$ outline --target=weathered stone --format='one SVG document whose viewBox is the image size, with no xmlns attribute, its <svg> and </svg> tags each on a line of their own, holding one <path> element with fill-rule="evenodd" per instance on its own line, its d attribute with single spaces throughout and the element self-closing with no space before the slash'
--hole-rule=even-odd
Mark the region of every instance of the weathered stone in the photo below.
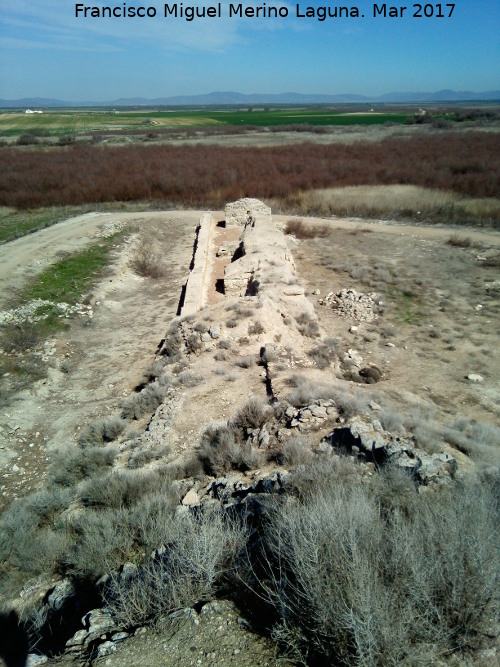
<svg viewBox="0 0 500 667">
<path fill-rule="evenodd" d="M 259 433 L 258 439 L 259 447 L 264 447 L 268 445 L 270 440 L 270 436 L 268 432 L 265 430 L 261 430 L 260 435 Z"/>
<path fill-rule="evenodd" d="M 48 660 L 48 657 L 44 655 L 30 653 L 27 657 L 24 667 L 37 667 L 40 665 L 46 664 Z"/>
<path fill-rule="evenodd" d="M 477 383 L 483 382 L 484 378 L 480 374 L 472 373 L 467 375 L 467 379 L 472 382 Z"/>
<path fill-rule="evenodd" d="M 188 491 L 188 492 L 184 497 L 181 503 L 185 506 L 192 506 L 197 505 L 200 503 L 200 499 L 198 494 L 196 490 L 193 488 Z"/>
<path fill-rule="evenodd" d="M 112 641 L 108 640 L 99 645 L 97 649 L 97 657 L 103 657 L 109 655 L 116 652 L 116 644 Z"/>
<path fill-rule="evenodd" d="M 77 648 L 81 647 L 86 641 L 87 637 L 89 637 L 89 631 L 83 629 L 76 632 L 66 643 L 66 649 Z"/>
<path fill-rule="evenodd" d="M 312 405 L 308 407 L 310 408 L 309 409 L 312 414 L 312 416 L 320 418 L 326 418 L 327 414 L 327 412 L 326 408 L 322 406 Z"/>
<path fill-rule="evenodd" d="M 211 341 L 212 340 L 212 336 L 208 333 L 202 333 L 201 336 L 201 341 L 206 343 Z"/>
<path fill-rule="evenodd" d="M 60 610 L 70 597 L 74 596 L 75 590 L 71 580 L 65 579 L 57 584 L 48 597 L 47 602 L 50 608 L 54 610 Z"/>
<path fill-rule="evenodd" d="M 271 209 L 258 199 L 248 198 L 243 198 L 241 199 L 227 204 L 225 208 L 225 221 L 226 227 L 244 226 L 248 223 L 249 219 L 256 215 L 264 216 L 270 219 L 271 215 Z"/>
<path fill-rule="evenodd" d="M 218 325 L 212 325 L 209 330 L 209 333 L 212 339 L 218 339 L 220 335 L 220 326 Z"/>
<path fill-rule="evenodd" d="M 102 609 L 95 609 L 88 612 L 82 619 L 82 623 L 91 636 L 98 636 L 115 628 L 115 622 L 109 609 L 104 608 Z"/>
</svg>

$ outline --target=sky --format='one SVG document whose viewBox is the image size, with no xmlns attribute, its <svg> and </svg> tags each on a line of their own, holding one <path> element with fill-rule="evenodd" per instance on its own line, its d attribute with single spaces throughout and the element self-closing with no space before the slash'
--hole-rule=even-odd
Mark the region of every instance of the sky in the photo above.
<svg viewBox="0 0 500 667">
<path fill-rule="evenodd" d="M 338 0 L 338 5 L 323 0 L 243 2 L 243 8 L 278 7 L 289 15 L 283 18 L 229 16 L 230 0 L 221 0 L 221 17 L 187 20 L 164 15 L 164 3 L 157 0 L 83 0 L 82 7 L 148 7 L 157 11 L 153 18 L 126 17 L 106 18 L 75 16 L 77 3 L 72 0 L 0 0 L 0 98 L 46 97 L 70 101 L 102 101 L 131 97 L 153 98 L 227 91 L 246 93 L 298 93 L 379 95 L 389 92 L 429 92 L 445 89 L 477 92 L 500 89 L 500 0 L 455 0 L 452 16 L 448 3 L 422 3 L 430 17 L 413 17 L 420 5 L 397 0 L 387 3 L 364 0 Z M 298 17 L 306 13 L 308 8 L 345 6 L 365 17 L 334 18 Z M 397 8 L 407 7 L 402 17 L 374 16 L 374 5 Z M 203 8 L 218 6 L 213 0 L 188 0 L 168 5 Z M 440 7 L 443 18 L 436 17 Z"/>
</svg>

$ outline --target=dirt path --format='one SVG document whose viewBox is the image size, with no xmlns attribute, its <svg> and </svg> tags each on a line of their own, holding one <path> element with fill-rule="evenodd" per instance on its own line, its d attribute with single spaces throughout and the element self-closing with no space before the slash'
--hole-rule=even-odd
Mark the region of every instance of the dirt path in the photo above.
<svg viewBox="0 0 500 667">
<path fill-rule="evenodd" d="M 187 211 L 180 212 L 108 213 L 90 213 L 72 218 L 40 231 L 15 240 L 0 246 L 0 307 L 4 306 L 8 299 L 13 297 L 25 282 L 55 261 L 60 253 L 69 253 L 78 251 L 93 242 L 107 230 L 111 232 L 125 225 L 139 226 L 143 223 L 151 223 L 165 216 L 172 216 L 190 226 L 198 221 L 200 213 Z"/>
<path fill-rule="evenodd" d="M 183 212 L 81 216 L 0 247 L 0 281 L 3 299 L 15 296 L 15 290 L 38 271 L 56 259 L 59 252 L 77 250 L 88 243 L 110 223 L 135 223 L 140 229 L 128 236 L 114 253 L 108 275 L 92 291 L 93 319 L 75 318 L 68 331 L 58 334 L 44 345 L 48 376 L 13 396 L 0 412 L 0 468 L 3 474 L 0 484 L 0 499 L 6 501 L 40 486 L 52 451 L 75 444 L 79 429 L 92 418 L 113 414 L 118 410 L 122 397 L 127 396 L 142 381 L 145 368 L 151 363 L 157 345 L 170 321 L 176 314 L 182 287 L 186 279 L 192 254 L 194 231 L 199 218 L 199 213 Z M 141 278 L 132 271 L 130 262 L 143 234 L 154 241 L 155 250 L 164 258 L 165 274 L 158 280 Z"/>
</svg>

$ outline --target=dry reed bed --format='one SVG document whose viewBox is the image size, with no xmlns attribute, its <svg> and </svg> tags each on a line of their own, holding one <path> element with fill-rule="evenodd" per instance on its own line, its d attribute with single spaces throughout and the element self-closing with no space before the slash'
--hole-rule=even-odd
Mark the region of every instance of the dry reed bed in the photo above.
<svg viewBox="0 0 500 667">
<path fill-rule="evenodd" d="M 4 148 L 0 150 L 0 166 L 3 176 L 0 186 L 0 205 L 28 208 L 32 207 L 118 201 L 148 200 L 217 207 L 228 201 L 247 195 L 259 197 L 286 197 L 301 191 L 321 188 L 360 185 L 409 184 L 451 191 L 474 197 L 496 197 L 499 191 L 500 157 L 500 135 L 493 133 L 471 132 L 466 135 L 450 133 L 406 139 L 388 139 L 378 143 L 359 143 L 351 145 L 319 145 L 307 144 L 266 148 L 144 146 L 100 147 L 79 145 L 39 149 Z"/>
</svg>

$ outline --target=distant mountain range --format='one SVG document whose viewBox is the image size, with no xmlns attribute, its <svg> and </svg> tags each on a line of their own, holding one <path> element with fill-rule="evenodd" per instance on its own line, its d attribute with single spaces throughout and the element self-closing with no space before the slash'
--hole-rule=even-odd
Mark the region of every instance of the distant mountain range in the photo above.
<svg viewBox="0 0 500 667">
<path fill-rule="evenodd" d="M 500 90 L 480 92 L 445 90 L 434 92 L 393 92 L 378 96 L 368 96 L 352 94 L 327 95 L 323 94 L 304 94 L 291 92 L 276 94 L 244 94 L 230 91 L 209 93 L 204 95 L 174 96 L 148 99 L 143 97 L 121 98 L 103 102 L 89 101 L 70 101 L 48 98 L 23 98 L 15 100 L 0 99 L 0 108 L 15 108 L 97 107 L 166 106 L 203 106 L 271 104 L 322 104 L 363 103 L 369 104 L 380 103 L 408 103 L 471 102 L 500 101 Z"/>
</svg>

